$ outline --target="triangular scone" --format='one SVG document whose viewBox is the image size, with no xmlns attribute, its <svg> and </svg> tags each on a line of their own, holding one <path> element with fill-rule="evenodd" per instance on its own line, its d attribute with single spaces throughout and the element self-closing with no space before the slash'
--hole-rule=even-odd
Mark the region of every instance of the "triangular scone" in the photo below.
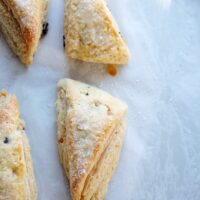
<svg viewBox="0 0 200 200">
<path fill-rule="evenodd" d="M 47 8 L 48 0 L 0 0 L 0 28 L 13 52 L 18 56 L 23 64 L 28 65 L 32 63 L 33 57 L 39 42 L 42 33 L 44 20 L 47 13 Z"/>
<path fill-rule="evenodd" d="M 57 106 L 58 120 L 57 118 L 58 126 L 58 143 L 60 158 L 69 180 L 70 184 L 70 189 L 73 200 L 84 200 L 97 199 L 96 196 L 102 196 L 102 198 L 98 198 L 98 200 L 103 199 L 108 183 L 111 178 L 118 161 L 123 139 L 124 131 L 124 119 L 126 114 L 127 108 L 125 104 L 101 90 L 83 83 L 68 79 L 64 79 L 58 82 L 58 95 Z"/>
<path fill-rule="evenodd" d="M 82 60 L 88 62 L 108 64 L 127 64 L 129 57 L 129 53 L 128 48 L 122 38 L 120 34 L 117 26 L 114 19 L 111 14 L 106 5 L 105 0 L 65 0 L 66 3 L 65 8 L 65 20 L 64 24 L 65 38 L 65 44 L 66 52 L 69 57 L 76 59 Z"/>
<path fill-rule="evenodd" d="M 37 196 L 35 181 L 32 162 L 29 143 L 27 138 L 25 134 L 23 122 L 20 120 L 18 104 L 16 96 L 7 94 L 6 92 L 0 92 L 0 200 L 36 200 Z"/>
</svg>

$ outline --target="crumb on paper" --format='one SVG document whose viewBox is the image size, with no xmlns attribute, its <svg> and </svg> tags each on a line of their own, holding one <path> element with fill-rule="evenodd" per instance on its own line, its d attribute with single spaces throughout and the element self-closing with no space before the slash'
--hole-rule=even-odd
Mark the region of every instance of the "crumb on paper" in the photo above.
<svg viewBox="0 0 200 200">
<path fill-rule="evenodd" d="M 112 76 L 116 76 L 117 74 L 117 69 L 115 65 L 111 64 L 110 63 L 107 67 L 107 72 Z"/>
</svg>

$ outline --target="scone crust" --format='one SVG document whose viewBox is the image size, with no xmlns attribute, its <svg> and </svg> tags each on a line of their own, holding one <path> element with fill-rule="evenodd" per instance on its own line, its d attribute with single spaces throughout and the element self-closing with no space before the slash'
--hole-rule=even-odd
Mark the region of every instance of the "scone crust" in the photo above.
<svg viewBox="0 0 200 200">
<path fill-rule="evenodd" d="M 65 11 L 65 17 L 64 28 L 65 34 L 66 52 L 69 57 L 81 60 L 88 62 L 110 64 L 127 64 L 129 57 L 129 51 L 127 46 L 121 36 L 117 25 L 109 10 L 108 9 L 104 0 L 66 0 Z"/>
<path fill-rule="evenodd" d="M 103 200 L 108 187 L 108 185 L 110 181 L 117 166 L 119 159 L 121 150 L 123 143 L 125 132 L 125 119 L 123 119 L 121 123 L 116 129 L 109 144 L 104 151 L 102 155 L 96 165 L 94 166 L 85 183 L 84 189 L 81 196 L 81 200 L 89 200 L 94 199 L 99 200 Z"/>
<path fill-rule="evenodd" d="M 44 16 L 46 11 L 47 5 L 47 0 L 25 0 L 27 1 L 21 0 L 2 0 L 7 7 L 12 13 L 14 17 L 19 25 L 21 29 L 21 32 L 23 36 L 27 43 L 31 45 L 35 42 L 34 41 L 39 39 L 38 36 L 40 37 L 41 33 L 41 29 Z"/>
<path fill-rule="evenodd" d="M 126 113 L 127 108 L 125 104 L 99 89 L 70 79 L 64 79 L 58 82 L 58 92 L 57 111 L 62 113 L 63 108 L 62 104 L 67 104 L 67 112 L 61 125 L 58 125 L 58 141 L 61 157 L 61 161 L 66 169 L 70 184 L 70 189 L 73 200 L 79 200 L 85 184 L 86 179 L 96 163 L 109 143 L 116 128 Z M 66 128 L 60 128 L 63 123 Z M 58 120 L 62 118 L 58 115 Z M 67 160 L 65 159 L 67 154 Z"/>
<path fill-rule="evenodd" d="M 48 0 L 25 0 L 27 1 L 21 0 L 2 0 L 0 3 L 1 8 L 0 15 L 2 18 L 0 21 L 0 28 L 7 41 L 9 45 L 13 51 L 20 59 L 22 63 L 26 66 L 32 63 L 33 57 L 38 45 L 42 32 L 44 22 L 47 14 L 48 4 Z"/>
<path fill-rule="evenodd" d="M 24 123 L 20 120 L 19 115 L 19 111 L 18 104 L 16 96 L 7 94 L 4 90 L 3 92 L 0 92 L 0 200 L 36 200 L 37 196 L 34 174 L 33 170 L 32 161 L 30 153 L 30 147 L 26 136 L 24 130 Z"/>
</svg>

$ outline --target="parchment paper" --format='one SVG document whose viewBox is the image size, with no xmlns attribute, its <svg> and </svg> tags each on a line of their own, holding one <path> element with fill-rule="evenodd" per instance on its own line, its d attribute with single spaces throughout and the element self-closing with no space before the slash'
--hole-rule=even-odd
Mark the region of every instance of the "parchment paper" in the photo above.
<svg viewBox="0 0 200 200">
<path fill-rule="evenodd" d="M 97 86 L 124 100 L 129 106 L 127 133 L 119 165 L 110 185 L 106 199 L 111 200 L 200 200 L 200 194 L 200 0 L 109 0 L 108 5 L 119 25 L 121 33 L 128 44 L 132 55 L 128 66 L 120 67 L 117 77 L 112 77 L 107 74 L 103 66 L 68 60 L 64 53 L 62 37 L 63 29 L 64 1 L 52 0 L 49 6 L 49 19 L 50 29 L 47 36 L 41 42 L 33 63 L 29 69 L 25 69 L 11 52 L 1 35 L 0 40 L 0 89 L 5 89 L 17 95 L 20 103 L 21 116 L 26 121 L 26 131 L 31 144 L 38 188 L 39 200 L 62 200 L 69 199 L 69 193 L 65 176 L 59 162 L 56 141 L 56 117 L 55 113 L 56 87 L 57 82 L 60 78 L 69 77 Z"/>
</svg>

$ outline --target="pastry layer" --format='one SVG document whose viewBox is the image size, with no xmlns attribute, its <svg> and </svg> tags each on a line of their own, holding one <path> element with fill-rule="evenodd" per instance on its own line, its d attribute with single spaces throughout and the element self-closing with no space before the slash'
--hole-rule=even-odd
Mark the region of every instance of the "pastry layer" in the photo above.
<svg viewBox="0 0 200 200">
<path fill-rule="evenodd" d="M 37 196 L 35 181 L 32 162 L 29 143 L 24 130 L 24 123 L 20 120 L 19 116 L 19 112 L 18 103 L 16 97 L 5 92 L 0 92 L 0 200 L 36 200 Z"/>
<path fill-rule="evenodd" d="M 122 125 L 121 123 L 118 128 L 115 130 L 110 142 L 108 146 L 105 150 L 101 157 L 91 172 L 88 176 L 86 180 L 84 188 L 81 196 L 81 200 L 91 200 L 89 199 L 103 200 L 105 196 L 105 194 L 107 190 L 108 185 L 117 166 L 123 142 L 124 136 L 124 121 Z"/>
</svg>

